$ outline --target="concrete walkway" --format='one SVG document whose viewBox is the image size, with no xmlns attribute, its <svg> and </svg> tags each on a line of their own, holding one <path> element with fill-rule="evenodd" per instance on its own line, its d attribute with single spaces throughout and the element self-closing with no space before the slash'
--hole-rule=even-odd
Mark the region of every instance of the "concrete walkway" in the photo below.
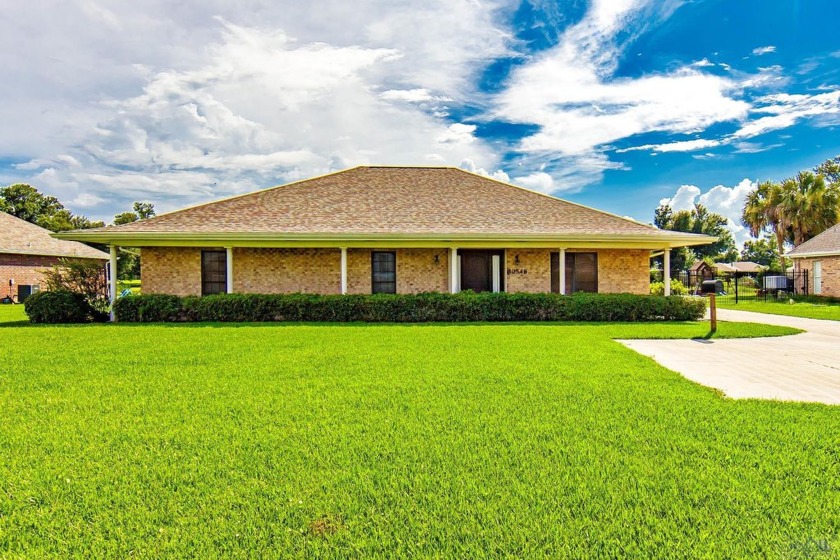
<svg viewBox="0 0 840 560">
<path fill-rule="evenodd" d="M 749 339 L 693 340 L 623 340 L 619 342 L 700 384 L 718 389 L 731 398 L 751 398 L 822 403 L 840 405 L 840 322 L 765 314 L 725 309 L 718 309 L 718 319 L 724 321 L 749 322 L 788 326 L 802 329 L 807 332 L 791 336 Z"/>
</svg>

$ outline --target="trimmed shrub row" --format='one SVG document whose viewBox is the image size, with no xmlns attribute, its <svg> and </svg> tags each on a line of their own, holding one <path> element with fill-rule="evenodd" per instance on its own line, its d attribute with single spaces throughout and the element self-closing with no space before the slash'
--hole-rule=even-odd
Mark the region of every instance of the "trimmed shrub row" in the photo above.
<svg viewBox="0 0 840 560">
<path fill-rule="evenodd" d="M 125 322 L 393 322 L 398 323 L 447 322 L 552 321 L 642 322 L 653 321 L 687 321 L 700 319 L 705 312 L 706 301 L 701 298 L 668 297 L 625 294 L 598 294 L 578 293 L 573 295 L 516 293 L 478 293 L 466 292 L 458 294 L 427 293 L 412 295 L 377 294 L 373 295 L 321 295 L 299 294 L 278 295 L 256 294 L 224 294 L 201 297 L 152 294 L 124 296 L 117 301 L 114 308 L 117 321 Z"/>
<path fill-rule="evenodd" d="M 64 323 L 79 323 L 95 321 L 104 321 L 108 319 L 108 314 L 96 310 L 88 302 L 85 295 L 68 291 L 43 291 L 30 295 L 24 302 L 24 309 L 31 323 L 45 323 L 49 324 Z"/>
</svg>

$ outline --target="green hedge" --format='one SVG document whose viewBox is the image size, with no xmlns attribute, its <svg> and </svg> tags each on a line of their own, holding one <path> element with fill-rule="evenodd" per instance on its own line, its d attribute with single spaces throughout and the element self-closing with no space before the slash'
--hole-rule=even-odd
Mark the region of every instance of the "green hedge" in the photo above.
<svg viewBox="0 0 840 560">
<path fill-rule="evenodd" d="M 67 291 L 43 291 L 30 295 L 24 302 L 24 309 L 31 323 L 79 323 L 95 321 L 105 321 L 109 316 L 97 311 L 87 302 L 84 295 Z"/>
<path fill-rule="evenodd" d="M 227 294 L 202 297 L 192 296 L 184 297 L 154 294 L 126 296 L 117 300 L 114 309 L 117 320 L 123 322 L 259 322 L 275 321 L 298 322 L 395 322 L 399 323 L 438 322 L 557 321 L 684 321 L 701 319 L 705 311 L 706 301 L 701 298 L 668 297 L 625 294 L 595 294 L 579 293 L 574 295 L 513 293 L 465 293 L 458 294 L 426 293 L 414 295 L 317 295 L 299 294 L 277 295 L 255 294 Z"/>
</svg>

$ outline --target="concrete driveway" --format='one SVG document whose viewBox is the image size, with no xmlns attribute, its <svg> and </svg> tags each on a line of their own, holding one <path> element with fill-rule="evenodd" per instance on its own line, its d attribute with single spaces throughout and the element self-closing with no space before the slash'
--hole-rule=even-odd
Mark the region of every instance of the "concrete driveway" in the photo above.
<svg viewBox="0 0 840 560">
<path fill-rule="evenodd" d="M 795 327 L 807 331 L 793 336 L 752 339 L 694 340 L 623 340 L 619 342 L 700 384 L 721 390 L 727 397 L 771 399 L 840 405 L 840 322 L 755 313 L 718 308 L 718 319 L 724 321 L 752 322 Z"/>
</svg>

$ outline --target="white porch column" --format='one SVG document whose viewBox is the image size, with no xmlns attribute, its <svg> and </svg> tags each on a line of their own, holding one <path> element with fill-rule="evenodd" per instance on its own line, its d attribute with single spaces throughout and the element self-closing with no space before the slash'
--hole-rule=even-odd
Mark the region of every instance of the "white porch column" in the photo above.
<svg viewBox="0 0 840 560">
<path fill-rule="evenodd" d="M 565 274 L 566 248 L 559 248 L 559 293 L 566 295 L 566 272 Z"/>
<path fill-rule="evenodd" d="M 452 247 L 449 252 L 449 283 L 450 293 L 454 294 L 458 292 L 458 283 L 457 248 Z"/>
<path fill-rule="evenodd" d="M 110 251 L 109 272 L 109 298 L 111 306 L 110 313 L 110 321 L 114 322 L 115 318 L 113 308 L 114 304 L 117 298 L 117 252 L 118 248 L 114 245 L 109 246 Z"/>
<path fill-rule="evenodd" d="M 347 247 L 343 247 L 339 250 L 341 251 L 340 266 L 340 292 L 342 295 L 347 294 Z"/>
<path fill-rule="evenodd" d="M 664 296 L 671 296 L 671 287 L 670 280 L 671 282 L 670 271 L 670 248 L 666 247 L 663 254 L 663 270 L 664 292 Z"/>
<path fill-rule="evenodd" d="M 233 281 L 234 283 L 233 268 L 234 265 L 233 260 L 233 247 L 226 247 L 226 281 L 227 287 L 226 291 L 228 294 L 233 293 Z"/>
</svg>

